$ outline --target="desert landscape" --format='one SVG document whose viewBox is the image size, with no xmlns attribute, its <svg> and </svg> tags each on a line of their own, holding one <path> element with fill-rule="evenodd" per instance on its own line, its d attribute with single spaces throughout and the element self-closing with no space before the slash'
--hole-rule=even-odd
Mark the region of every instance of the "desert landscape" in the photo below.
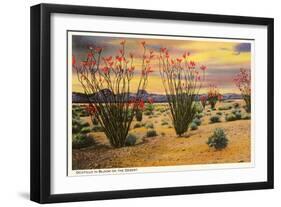
<svg viewBox="0 0 281 207">
<path fill-rule="evenodd" d="M 72 100 L 69 104 L 69 110 L 73 124 L 69 125 L 70 135 L 68 142 L 72 149 L 69 153 L 71 161 L 72 170 L 150 167 L 204 164 L 235 163 L 251 162 L 251 42 L 227 41 L 222 40 L 185 38 L 177 39 L 152 38 L 130 35 L 126 37 L 95 33 L 86 36 L 83 32 L 72 36 L 72 53 L 69 57 L 69 62 L 73 65 L 68 67 L 72 75 Z"/>
<path fill-rule="evenodd" d="M 212 109 L 208 106 L 198 114 L 195 119 L 196 125 L 192 125 L 188 132 L 184 136 L 180 137 L 176 135 L 169 117 L 169 110 L 166 103 L 154 104 L 155 108 L 151 111 L 145 109 L 142 121 L 133 120 L 129 134 L 136 136 L 136 143 L 132 146 L 127 146 L 120 148 L 112 148 L 108 140 L 99 125 L 92 125 L 91 117 L 84 113 L 80 119 L 84 125 L 83 129 L 90 140 L 88 146 L 73 149 L 72 155 L 73 159 L 72 164 L 73 170 L 82 169 L 94 169 L 109 168 L 132 167 L 166 166 L 200 164 L 229 163 L 250 162 L 251 153 L 251 135 L 250 115 L 245 111 L 243 100 L 227 100 L 217 103 L 216 109 Z M 216 128 L 223 128 L 229 140 L 229 144 L 225 149 L 217 150 L 209 147 L 207 143 L 208 139 Z M 83 108 L 84 104 L 75 104 L 73 110 Z"/>
</svg>

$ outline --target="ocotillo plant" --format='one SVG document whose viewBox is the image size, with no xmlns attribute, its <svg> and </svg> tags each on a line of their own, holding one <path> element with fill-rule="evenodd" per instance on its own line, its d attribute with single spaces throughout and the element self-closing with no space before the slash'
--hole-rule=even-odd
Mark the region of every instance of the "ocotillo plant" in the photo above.
<svg viewBox="0 0 281 207">
<path fill-rule="evenodd" d="M 196 107 L 194 103 L 195 99 L 198 94 L 202 84 L 202 80 L 195 62 L 189 60 L 189 52 L 184 53 L 182 57 L 173 59 L 174 58 L 170 58 L 170 54 L 166 48 L 161 48 L 159 58 L 159 69 L 165 91 L 167 98 L 172 120 L 176 134 L 181 137 L 187 131 L 190 124 L 194 118 L 196 113 Z M 206 69 L 205 65 L 204 67 L 199 67 L 203 70 L 202 68 Z"/>
<path fill-rule="evenodd" d="M 239 89 L 244 100 L 246 104 L 245 110 L 249 113 L 251 112 L 251 75 L 250 70 L 248 70 L 241 68 L 239 73 L 235 76 L 234 81 L 236 85 Z"/>
<path fill-rule="evenodd" d="M 218 89 L 217 86 L 214 85 L 210 85 L 208 90 L 207 97 L 208 102 L 211 106 L 212 109 L 215 109 L 215 106 L 217 102 L 221 99 L 221 94 L 220 94 Z"/>
<path fill-rule="evenodd" d="M 204 110 L 207 102 L 207 96 L 206 95 L 202 95 L 202 97 L 201 95 L 199 99 L 201 103 L 201 104 L 203 107 Z"/>
<path fill-rule="evenodd" d="M 125 41 L 120 41 L 120 49 L 115 57 L 102 55 L 103 48 L 95 46 L 90 46 L 85 60 L 80 63 L 80 65 L 76 64 L 76 60 L 73 56 L 73 67 L 76 71 L 78 80 L 82 86 L 87 97 L 92 113 L 94 114 L 106 135 L 112 147 L 121 147 L 125 146 L 125 142 L 133 119 L 135 117 L 136 111 L 143 107 L 144 103 L 142 99 L 142 93 L 145 89 L 148 81 L 148 75 L 152 72 L 151 67 L 151 60 L 153 57 L 153 51 L 148 51 L 145 42 L 140 43 L 143 47 L 142 62 L 140 72 L 140 77 L 137 86 L 135 98 L 130 98 L 131 88 L 132 84 L 131 82 L 135 75 L 134 55 L 131 53 L 127 54 L 125 46 Z"/>
</svg>

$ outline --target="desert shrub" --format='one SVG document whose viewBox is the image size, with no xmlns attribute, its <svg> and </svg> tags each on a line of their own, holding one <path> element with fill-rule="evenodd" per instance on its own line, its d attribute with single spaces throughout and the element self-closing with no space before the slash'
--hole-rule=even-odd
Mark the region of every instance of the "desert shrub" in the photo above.
<svg viewBox="0 0 281 207">
<path fill-rule="evenodd" d="M 81 128 L 81 126 L 77 125 L 72 125 L 72 133 L 76 133 L 80 132 Z"/>
<path fill-rule="evenodd" d="M 156 130 L 152 129 L 149 129 L 146 134 L 147 137 L 153 137 L 157 136 L 157 134 Z"/>
<path fill-rule="evenodd" d="M 197 130 L 198 129 L 198 125 L 196 123 L 192 122 L 190 125 L 190 129 L 193 130 Z"/>
<path fill-rule="evenodd" d="M 195 116 L 195 118 L 201 119 L 204 115 L 203 113 L 197 113 Z"/>
<path fill-rule="evenodd" d="M 152 104 L 147 104 L 145 110 L 148 111 L 153 112 L 153 111 L 155 108 L 156 107 Z"/>
<path fill-rule="evenodd" d="M 236 114 L 237 113 L 241 113 L 241 110 L 235 109 L 231 111 L 231 113 Z"/>
<path fill-rule="evenodd" d="M 91 128 L 89 127 L 83 127 L 80 132 L 83 133 L 87 133 L 91 132 Z"/>
<path fill-rule="evenodd" d="M 136 120 L 138 121 L 142 121 L 142 114 L 143 114 L 142 110 L 137 110 L 136 113 Z"/>
<path fill-rule="evenodd" d="M 227 147 L 228 143 L 228 139 L 223 129 L 219 128 L 216 128 L 214 131 L 213 135 L 209 137 L 207 142 L 208 146 L 212 148 L 212 147 L 216 149 L 222 149 L 226 147 Z"/>
<path fill-rule="evenodd" d="M 196 117 L 195 120 L 194 118 L 192 123 L 194 123 L 198 126 L 200 126 L 202 122 L 199 118 Z"/>
<path fill-rule="evenodd" d="M 144 111 L 144 115 L 145 115 L 149 116 L 153 114 L 153 112 L 151 111 Z"/>
<path fill-rule="evenodd" d="M 235 108 L 239 108 L 240 106 L 240 104 L 236 102 L 237 103 L 233 103 L 233 107 Z"/>
<path fill-rule="evenodd" d="M 145 127 L 148 128 L 149 128 L 153 129 L 154 127 L 153 123 L 147 123 Z"/>
<path fill-rule="evenodd" d="M 72 125 L 77 125 L 81 126 L 81 122 L 80 118 L 73 118 L 72 121 Z"/>
<path fill-rule="evenodd" d="M 244 113 L 242 116 L 243 121 L 244 120 L 248 120 L 251 119 L 251 114 L 247 113 Z"/>
<path fill-rule="evenodd" d="M 202 113 L 204 109 L 201 103 L 199 102 L 195 102 L 194 104 L 194 108 L 195 112 L 200 113 Z"/>
<path fill-rule="evenodd" d="M 90 146 L 96 143 L 94 142 L 93 138 L 89 135 L 81 134 L 78 134 L 74 135 L 74 136 L 72 140 L 72 147 L 73 149 L 77 149 Z"/>
<path fill-rule="evenodd" d="M 95 125 L 94 127 L 93 125 L 92 131 L 97 132 L 103 132 L 104 131 L 103 127 L 102 127 L 99 125 Z"/>
<path fill-rule="evenodd" d="M 207 112 L 211 112 L 210 108 L 209 110 L 208 108 Z"/>
<path fill-rule="evenodd" d="M 162 113 L 166 112 L 168 110 L 164 108 L 161 108 L 160 111 Z"/>
<path fill-rule="evenodd" d="M 136 123 L 134 126 L 134 128 L 138 128 L 142 127 L 141 123 Z"/>
<path fill-rule="evenodd" d="M 235 114 L 236 120 L 240 120 L 242 117 L 241 113 L 240 112 L 236 112 Z"/>
<path fill-rule="evenodd" d="M 232 109 L 232 106 L 230 105 L 224 105 L 219 107 L 218 106 L 218 110 L 222 111 L 223 110 L 228 110 Z"/>
<path fill-rule="evenodd" d="M 162 126 L 167 125 L 170 124 L 166 121 L 162 121 L 161 125 L 164 125 Z"/>
<path fill-rule="evenodd" d="M 226 114 L 225 119 L 227 121 L 235 121 L 236 119 L 236 115 L 232 113 L 228 114 Z"/>
<path fill-rule="evenodd" d="M 210 117 L 210 122 L 213 123 L 217 123 L 221 121 L 220 118 L 220 116 L 216 115 Z"/>
<path fill-rule="evenodd" d="M 161 132 L 161 136 L 165 136 L 165 132 Z"/>
<path fill-rule="evenodd" d="M 128 134 L 126 139 L 125 144 L 127 146 L 131 146 L 135 145 L 137 140 L 137 136 L 134 134 L 130 134 L 132 133 Z"/>
<path fill-rule="evenodd" d="M 80 125 L 83 127 L 89 127 L 91 125 L 87 122 L 85 121 L 81 121 L 83 122 L 80 122 Z"/>
<path fill-rule="evenodd" d="M 221 113 L 220 111 L 216 113 L 217 115 L 221 116 L 222 115 L 222 111 Z"/>
</svg>

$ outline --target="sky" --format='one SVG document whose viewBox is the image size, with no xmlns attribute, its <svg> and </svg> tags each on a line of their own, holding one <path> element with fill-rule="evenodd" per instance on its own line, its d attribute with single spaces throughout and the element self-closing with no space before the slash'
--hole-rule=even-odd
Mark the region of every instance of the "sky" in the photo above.
<svg viewBox="0 0 281 207">
<path fill-rule="evenodd" d="M 197 65 L 206 65 L 207 69 L 205 73 L 205 79 L 202 87 L 200 93 L 206 93 L 209 85 L 214 83 L 219 89 L 220 93 L 240 93 L 233 81 L 234 76 L 238 73 L 241 68 L 251 69 L 251 43 L 246 41 L 228 40 L 217 39 L 197 38 L 187 39 L 181 40 L 162 37 L 161 38 L 153 37 L 126 37 L 98 36 L 95 32 L 95 36 L 73 35 L 72 38 L 72 53 L 76 58 L 77 61 L 83 61 L 87 57 L 88 49 L 88 45 L 93 45 L 103 48 L 103 56 L 115 56 L 120 48 L 120 42 L 125 39 L 126 43 L 125 46 L 126 53 L 133 52 L 135 59 L 136 75 L 132 81 L 132 91 L 135 89 L 139 79 L 139 69 L 141 65 L 141 60 L 143 49 L 141 45 L 142 40 L 146 42 L 146 46 L 148 50 L 153 50 L 156 55 L 159 54 L 160 47 L 167 48 L 172 58 L 182 57 L 185 52 L 189 52 L 190 54 L 189 60 L 195 61 Z M 152 65 L 154 72 L 150 74 L 148 84 L 146 90 L 150 93 L 155 93 L 164 94 L 162 83 L 158 68 L 158 62 L 156 57 L 152 61 Z M 76 73 L 72 70 L 72 90 L 75 92 L 83 92 L 83 89 L 77 79 Z"/>
</svg>

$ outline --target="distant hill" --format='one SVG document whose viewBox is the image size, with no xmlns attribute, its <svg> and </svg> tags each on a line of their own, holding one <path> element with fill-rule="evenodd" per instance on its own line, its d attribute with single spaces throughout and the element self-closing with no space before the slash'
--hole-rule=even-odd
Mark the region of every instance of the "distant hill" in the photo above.
<svg viewBox="0 0 281 207">
<path fill-rule="evenodd" d="M 93 102 L 95 102 L 95 100 L 103 101 L 103 95 L 104 93 L 109 101 L 111 95 L 112 96 L 113 96 L 112 92 L 108 89 L 103 89 L 103 90 L 97 93 L 93 94 L 88 97 L 86 94 L 77 92 L 73 92 L 72 95 L 72 102 L 75 103 L 84 103 L 88 102 L 88 98 Z M 148 98 L 151 98 L 155 101 L 153 102 L 160 103 L 167 102 L 167 98 L 166 95 L 150 93 L 150 94 L 145 91 L 141 91 L 142 95 L 142 99 L 146 102 Z M 229 100 L 238 99 L 242 99 L 242 97 L 240 94 L 230 93 L 225 93 L 227 94 L 223 94 L 223 100 Z M 134 97 L 136 97 L 136 93 L 130 93 L 129 96 L 129 100 Z M 207 94 L 201 94 L 197 96 L 196 99 L 199 100 L 199 97 Z"/>
</svg>

